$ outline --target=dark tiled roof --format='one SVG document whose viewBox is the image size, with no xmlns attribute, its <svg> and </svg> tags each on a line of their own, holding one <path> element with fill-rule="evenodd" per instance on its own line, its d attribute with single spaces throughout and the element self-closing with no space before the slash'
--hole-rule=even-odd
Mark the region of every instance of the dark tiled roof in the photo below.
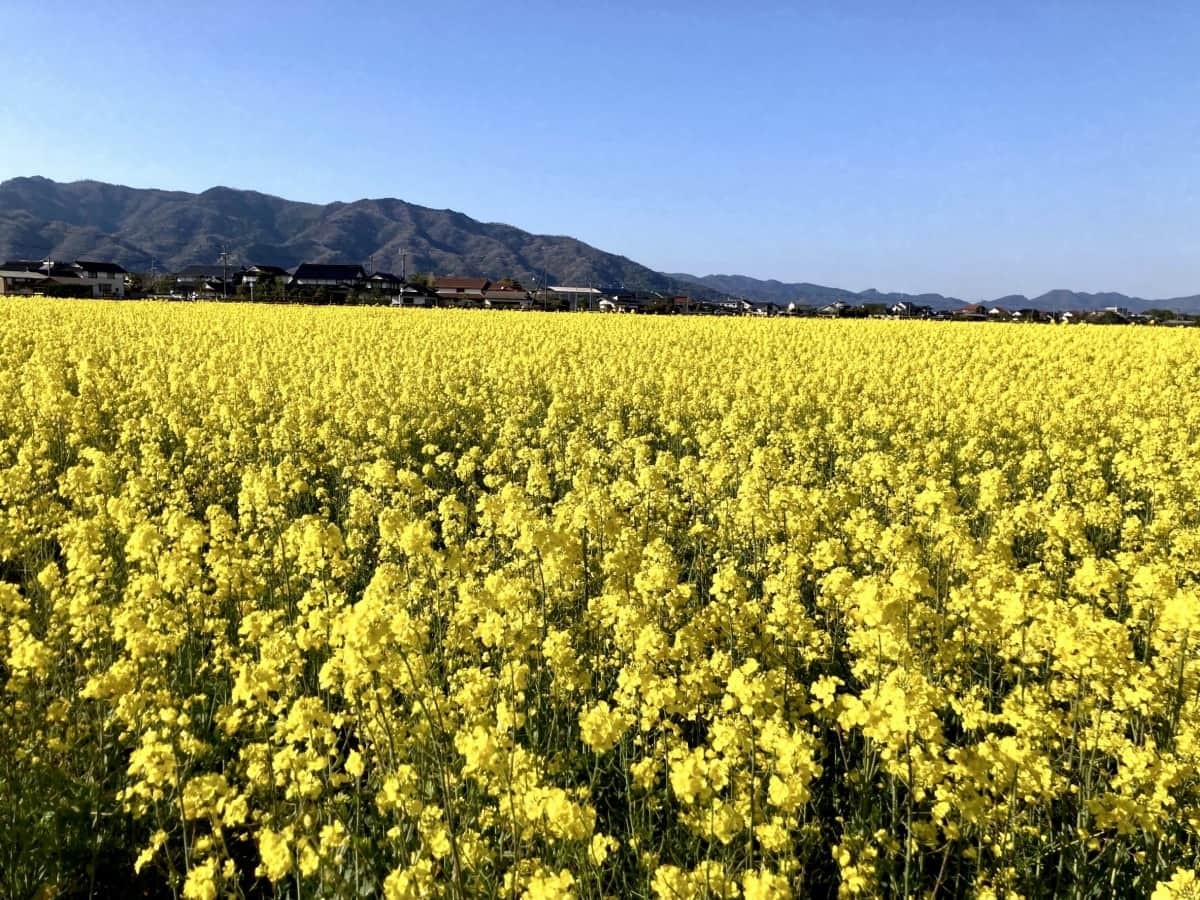
<svg viewBox="0 0 1200 900">
<path fill-rule="evenodd" d="M 479 278 L 440 277 L 435 280 L 435 288 L 439 291 L 484 291 L 489 287 L 490 283 L 489 279 Z"/>
<path fill-rule="evenodd" d="M 344 281 L 350 282 L 364 279 L 366 274 L 361 265 L 326 264 L 302 264 L 297 268 L 293 277 L 297 280 Z"/>
<path fill-rule="evenodd" d="M 284 268 L 270 265 L 252 265 L 245 271 L 259 275 L 279 277 L 287 277 L 289 273 Z"/>
<path fill-rule="evenodd" d="M 47 273 L 53 278 L 80 278 L 80 272 L 71 264 L 54 262 Z M 43 265 L 42 271 L 47 271 Z"/>
<path fill-rule="evenodd" d="M 221 266 L 201 265 L 191 265 L 184 268 L 177 273 L 179 277 L 190 278 L 208 278 L 215 277 L 222 278 L 227 270 Z"/>
<path fill-rule="evenodd" d="M 75 264 L 80 268 L 89 272 L 116 274 L 127 274 L 127 270 L 117 264 L 108 262 L 77 260 Z"/>
</svg>

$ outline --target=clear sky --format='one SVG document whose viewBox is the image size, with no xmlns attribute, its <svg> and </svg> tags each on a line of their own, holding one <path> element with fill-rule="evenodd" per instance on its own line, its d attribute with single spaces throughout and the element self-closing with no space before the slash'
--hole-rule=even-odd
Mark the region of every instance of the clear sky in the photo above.
<svg viewBox="0 0 1200 900">
<path fill-rule="evenodd" d="M 539 232 L 568 234 L 664 271 L 736 273 L 862 289 L 933 291 L 976 299 L 1051 289 L 1116 290 L 1151 298 L 1200 294 L 1200 2 L 1171 0 L 843 2 L 437 2 L 38 2 L 1 0 L 0 179 L 29 174 L 198 191 L 219 184 L 319 202 L 390 196 Z"/>
</svg>

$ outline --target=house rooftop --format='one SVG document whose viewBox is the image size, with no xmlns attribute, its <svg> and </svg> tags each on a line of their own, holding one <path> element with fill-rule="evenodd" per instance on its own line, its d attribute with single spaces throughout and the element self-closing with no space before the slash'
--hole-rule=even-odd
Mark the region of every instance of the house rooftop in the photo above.
<svg viewBox="0 0 1200 900">
<path fill-rule="evenodd" d="M 45 272 L 53 278 L 62 278 L 79 279 L 81 270 L 77 269 L 74 265 L 67 263 L 54 262 L 48 267 L 42 266 L 41 271 Z"/>
<path fill-rule="evenodd" d="M 435 289 L 440 290 L 475 291 L 484 291 L 492 284 L 487 278 L 439 277 L 435 279 Z"/>
<path fill-rule="evenodd" d="M 355 281 L 367 277 L 362 265 L 335 264 L 314 264 L 306 263 L 299 266 L 292 277 L 297 280 L 342 281 Z"/>
<path fill-rule="evenodd" d="M 182 277 L 199 277 L 201 278 L 214 277 L 222 278 L 227 270 L 223 266 L 201 265 L 189 265 L 180 270 L 177 274 Z"/>
<path fill-rule="evenodd" d="M 127 270 L 115 263 L 109 262 L 77 260 L 75 265 L 84 270 L 90 272 L 114 274 L 127 274 Z"/>
</svg>

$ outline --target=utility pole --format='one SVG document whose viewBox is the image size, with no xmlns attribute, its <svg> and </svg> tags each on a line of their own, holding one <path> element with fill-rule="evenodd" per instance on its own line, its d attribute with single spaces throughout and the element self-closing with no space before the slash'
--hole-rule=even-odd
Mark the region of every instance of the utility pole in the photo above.
<svg viewBox="0 0 1200 900">
<path fill-rule="evenodd" d="M 401 254 L 401 276 L 402 282 L 406 282 L 406 261 L 407 251 L 402 249 Z"/>
<path fill-rule="evenodd" d="M 228 245 L 225 245 L 219 258 L 221 260 L 223 269 L 222 284 L 222 299 L 227 300 L 228 267 L 229 257 Z"/>
</svg>

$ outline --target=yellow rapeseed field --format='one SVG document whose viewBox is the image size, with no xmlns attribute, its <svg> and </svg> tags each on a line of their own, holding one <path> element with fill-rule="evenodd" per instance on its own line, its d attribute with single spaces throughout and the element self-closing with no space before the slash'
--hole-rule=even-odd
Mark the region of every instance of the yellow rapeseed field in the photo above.
<svg viewBox="0 0 1200 900">
<path fill-rule="evenodd" d="M 1162 329 L 625 317 L 48 301 L 0 300 L 0 896 L 176 891 L 185 898 L 247 896 L 781 898 L 811 896 L 1196 897 L 1200 840 L 1200 333 Z"/>
</svg>

